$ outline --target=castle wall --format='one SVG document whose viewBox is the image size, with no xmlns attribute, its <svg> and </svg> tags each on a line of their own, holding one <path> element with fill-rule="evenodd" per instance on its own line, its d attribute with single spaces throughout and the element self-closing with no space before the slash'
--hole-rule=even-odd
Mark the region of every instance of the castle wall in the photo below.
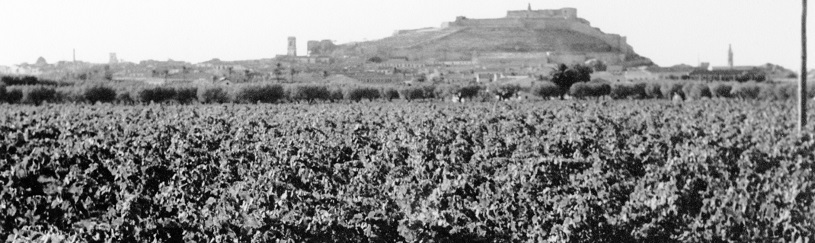
<svg viewBox="0 0 815 243">
<path fill-rule="evenodd" d="M 577 10 L 574 8 L 564 8 L 562 9 L 540 10 L 526 10 L 508 11 L 506 18 L 554 18 L 569 19 L 573 19 L 577 18 Z"/>
<path fill-rule="evenodd" d="M 523 27 L 522 22 L 515 19 L 459 19 L 452 23 L 451 22 L 451 26 L 465 27 L 486 28 L 518 28 Z"/>
</svg>

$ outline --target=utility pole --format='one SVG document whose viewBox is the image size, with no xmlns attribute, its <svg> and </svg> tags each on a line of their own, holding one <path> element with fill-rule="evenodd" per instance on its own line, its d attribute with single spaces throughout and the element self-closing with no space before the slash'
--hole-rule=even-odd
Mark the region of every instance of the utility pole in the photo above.
<svg viewBox="0 0 815 243">
<path fill-rule="evenodd" d="M 804 129 L 806 125 L 806 108 L 807 94 L 806 90 L 807 74 L 807 48 L 806 33 L 807 11 L 807 0 L 802 0 L 802 4 L 801 35 L 802 44 L 801 55 L 801 72 L 799 78 L 799 89 L 798 96 L 799 94 L 798 111 L 798 127 L 797 127 L 799 134 L 802 134 Z"/>
</svg>

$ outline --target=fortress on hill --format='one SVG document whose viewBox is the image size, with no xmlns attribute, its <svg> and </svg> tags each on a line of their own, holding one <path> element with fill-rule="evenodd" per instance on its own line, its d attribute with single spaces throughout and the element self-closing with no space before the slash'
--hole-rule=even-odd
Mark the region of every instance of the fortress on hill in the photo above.
<svg viewBox="0 0 815 243">
<path fill-rule="evenodd" d="M 508 29 L 515 28 L 539 30 L 568 30 L 581 33 L 599 39 L 623 53 L 628 53 L 632 51 L 631 46 L 627 44 L 626 37 L 615 34 L 608 34 L 604 33 L 598 29 L 590 26 L 589 21 L 577 17 L 577 9 L 573 8 L 566 8 L 550 10 L 532 10 L 530 5 L 529 10 L 508 11 L 506 18 L 490 19 L 469 19 L 459 15 L 454 22 L 443 23 L 442 28 L 458 27 L 459 28 L 504 28 Z"/>
<path fill-rule="evenodd" d="M 462 16 L 456 17 L 454 21 L 442 23 L 440 27 L 405 30 L 398 30 L 391 36 L 379 40 L 349 43 L 340 45 L 320 45 L 309 43 L 309 51 L 311 55 L 379 57 L 388 58 L 401 58 L 417 61 L 422 60 L 484 62 L 518 59 L 518 63 L 532 61 L 550 63 L 573 63 L 596 59 L 611 65 L 629 65 L 651 63 L 648 59 L 637 55 L 624 36 L 606 33 L 592 26 L 589 21 L 579 17 L 575 8 L 533 10 L 530 5 L 526 10 L 509 10 L 505 17 L 489 19 L 472 19 Z"/>
</svg>

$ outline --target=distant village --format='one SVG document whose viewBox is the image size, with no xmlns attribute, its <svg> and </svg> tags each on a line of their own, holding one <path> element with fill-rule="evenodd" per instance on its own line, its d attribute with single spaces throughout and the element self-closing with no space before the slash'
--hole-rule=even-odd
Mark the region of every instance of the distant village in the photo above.
<svg viewBox="0 0 815 243">
<path fill-rule="evenodd" d="M 233 61 L 214 59 L 198 63 L 172 60 L 161 61 L 147 60 L 136 63 L 119 60 L 116 53 L 110 53 L 108 63 L 92 63 L 76 60 L 50 63 L 41 57 L 32 64 L 25 63 L 11 66 L 0 66 L 0 75 L 28 75 L 58 81 L 89 80 L 138 81 L 154 84 L 184 83 L 203 84 L 226 84 L 251 82 L 314 83 L 338 81 L 369 84 L 434 82 L 451 83 L 475 82 L 480 83 L 545 79 L 562 64 L 572 65 L 579 64 L 593 67 L 592 80 L 600 79 L 610 82 L 622 82 L 669 79 L 696 80 L 769 80 L 782 81 L 796 78 L 796 73 L 776 65 L 746 66 L 734 65 L 733 50 L 728 48 L 729 66 L 711 66 L 705 62 L 695 66 L 682 64 L 668 67 L 661 67 L 636 54 L 623 36 L 605 33 L 591 26 L 587 20 L 577 17 L 577 10 L 572 8 L 541 10 L 533 10 L 530 5 L 527 10 L 508 11 L 506 17 L 494 19 L 471 19 L 461 16 L 436 28 L 396 31 L 393 36 L 377 41 L 337 45 L 329 40 L 307 41 L 307 54 L 298 56 L 296 37 L 288 37 L 287 53 L 264 59 Z M 528 37 L 520 40 L 501 40 L 506 35 Z M 478 42 L 472 42 L 473 36 L 478 37 Z M 563 44 L 563 39 L 575 42 Z M 492 46 L 480 46 L 484 42 Z"/>
</svg>

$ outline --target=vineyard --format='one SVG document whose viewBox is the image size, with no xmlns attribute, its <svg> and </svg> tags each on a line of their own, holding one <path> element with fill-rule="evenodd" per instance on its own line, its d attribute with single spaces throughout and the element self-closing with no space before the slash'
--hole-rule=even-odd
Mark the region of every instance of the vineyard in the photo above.
<svg viewBox="0 0 815 243">
<path fill-rule="evenodd" d="M 0 104 L 0 238 L 11 241 L 150 242 L 552 242 L 790 242 L 815 238 L 815 141 L 811 135 L 794 134 L 793 102 L 715 99 L 676 103 L 666 100 L 575 100 L 514 103 L 364 102 L 360 103 L 168 105 L 50 104 L 39 106 Z"/>
</svg>

